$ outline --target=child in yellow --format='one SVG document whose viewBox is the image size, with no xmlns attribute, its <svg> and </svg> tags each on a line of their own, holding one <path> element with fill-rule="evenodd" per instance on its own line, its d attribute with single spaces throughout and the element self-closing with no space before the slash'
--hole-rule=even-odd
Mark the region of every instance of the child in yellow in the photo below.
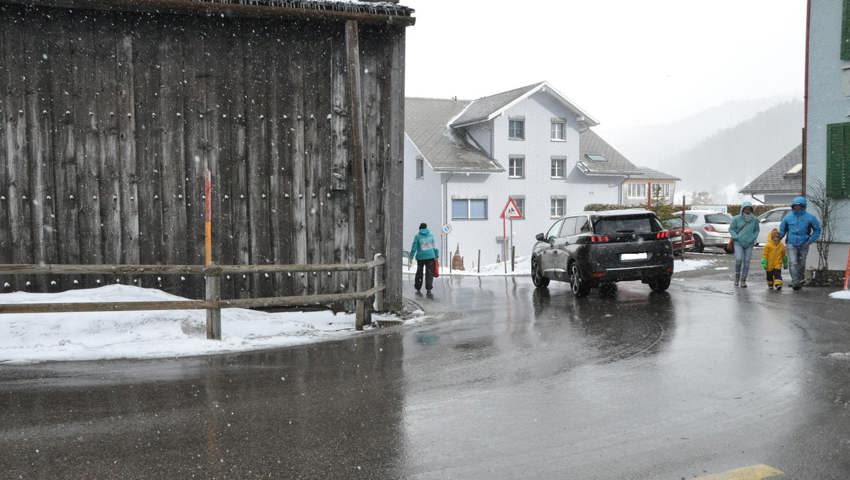
<svg viewBox="0 0 850 480">
<path fill-rule="evenodd" d="M 773 229 L 770 233 L 768 241 L 763 250 L 763 258 L 761 262 L 763 268 L 766 272 L 768 287 L 771 289 L 781 290 L 783 283 L 781 270 L 788 267 L 788 259 L 786 255 L 786 247 L 781 241 L 778 229 Z"/>
</svg>

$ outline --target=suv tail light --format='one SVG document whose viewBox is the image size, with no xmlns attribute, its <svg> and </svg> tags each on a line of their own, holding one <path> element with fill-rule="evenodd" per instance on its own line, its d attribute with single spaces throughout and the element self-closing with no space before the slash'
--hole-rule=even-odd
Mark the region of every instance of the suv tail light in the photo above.
<svg viewBox="0 0 850 480">
<path fill-rule="evenodd" d="M 664 239 L 669 239 L 670 237 L 669 231 L 668 231 L 664 230 L 666 231 L 661 231 L 656 234 L 656 238 L 657 240 Z"/>
<path fill-rule="evenodd" d="M 605 235 L 592 235 L 591 238 L 591 242 L 594 243 L 605 243 L 609 242 L 609 236 Z"/>
<path fill-rule="evenodd" d="M 704 231 L 711 232 L 715 232 L 716 230 L 712 225 L 708 224 L 707 224 L 703 227 Z"/>
</svg>

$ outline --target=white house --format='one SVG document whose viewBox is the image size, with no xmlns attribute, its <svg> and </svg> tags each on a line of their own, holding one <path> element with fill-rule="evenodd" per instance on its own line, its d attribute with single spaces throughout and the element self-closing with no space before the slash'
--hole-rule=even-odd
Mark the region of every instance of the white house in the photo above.
<svg viewBox="0 0 850 480">
<path fill-rule="evenodd" d="M 807 81 L 806 151 L 804 173 L 807 191 L 811 192 L 816 182 L 825 182 L 829 195 L 843 207 L 843 218 L 834 223 L 836 244 L 831 247 L 830 269 L 841 270 L 845 268 L 850 242 L 850 7 L 846 1 L 830 0 L 810 0 Z M 816 266 L 817 255 L 809 254 L 809 267 Z"/>
<path fill-rule="evenodd" d="M 537 233 L 546 231 L 555 218 L 583 209 L 589 203 L 624 204 L 622 185 L 627 178 L 646 178 L 647 170 L 636 167 L 589 128 L 599 123 L 546 82 L 542 82 L 475 100 L 408 98 L 405 105 L 405 197 L 404 234 L 407 242 L 411 242 L 421 221 L 427 223 L 441 240 L 441 261 L 447 266 L 452 253 L 459 248 L 467 269 L 472 269 L 481 251 L 481 264 L 489 264 L 507 258 L 510 243 L 516 247 L 517 256 L 530 254 Z M 509 198 L 513 198 L 524 217 L 511 223 L 505 226 L 500 215 Z M 448 235 L 441 235 L 440 228 L 443 224 L 451 227 Z"/>
</svg>

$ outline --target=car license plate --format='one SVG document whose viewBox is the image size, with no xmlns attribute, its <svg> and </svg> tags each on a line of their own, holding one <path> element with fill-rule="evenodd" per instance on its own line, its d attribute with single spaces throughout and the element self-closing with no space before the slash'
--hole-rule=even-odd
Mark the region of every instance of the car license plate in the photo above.
<svg viewBox="0 0 850 480">
<path fill-rule="evenodd" d="M 648 253 L 627 253 L 621 254 L 621 261 L 633 261 L 644 260 L 648 259 Z"/>
</svg>

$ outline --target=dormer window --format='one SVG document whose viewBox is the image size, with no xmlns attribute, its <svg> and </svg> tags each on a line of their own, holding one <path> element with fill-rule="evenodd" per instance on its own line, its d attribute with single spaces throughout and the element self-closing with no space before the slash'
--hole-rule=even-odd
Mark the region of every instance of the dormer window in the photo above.
<svg viewBox="0 0 850 480">
<path fill-rule="evenodd" d="M 524 117 L 511 117 L 509 120 L 509 139 L 514 140 L 525 140 L 525 121 Z"/>
<path fill-rule="evenodd" d="M 585 157 L 588 160 L 594 162 L 603 162 L 607 161 L 607 157 L 603 155 L 599 154 L 586 154 Z"/>
<path fill-rule="evenodd" d="M 803 167 L 802 163 L 799 163 L 795 165 L 785 173 L 785 176 L 791 176 L 800 175 Z"/>
</svg>

